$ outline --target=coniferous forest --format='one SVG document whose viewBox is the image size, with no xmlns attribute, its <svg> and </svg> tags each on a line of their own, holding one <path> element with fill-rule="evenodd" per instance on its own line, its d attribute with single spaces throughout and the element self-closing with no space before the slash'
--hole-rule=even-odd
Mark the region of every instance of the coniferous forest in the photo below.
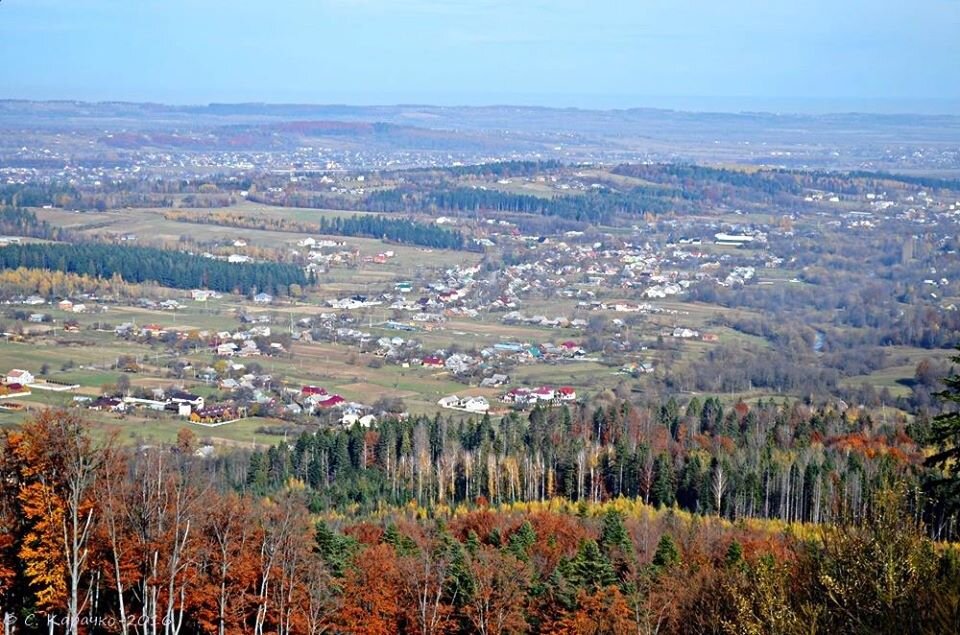
<svg viewBox="0 0 960 635">
<path fill-rule="evenodd" d="M 206 288 L 218 291 L 248 293 L 254 290 L 286 294 L 291 284 L 305 285 L 309 282 L 303 269 L 294 265 L 273 262 L 253 263 L 231 263 L 195 255 L 146 247 L 132 247 L 93 243 L 73 244 L 32 244 L 16 245 L 0 248 L 0 267 L 7 269 L 25 268 L 50 270 L 107 279 L 117 276 L 128 282 L 137 283 L 149 281 L 177 289 Z"/>
</svg>

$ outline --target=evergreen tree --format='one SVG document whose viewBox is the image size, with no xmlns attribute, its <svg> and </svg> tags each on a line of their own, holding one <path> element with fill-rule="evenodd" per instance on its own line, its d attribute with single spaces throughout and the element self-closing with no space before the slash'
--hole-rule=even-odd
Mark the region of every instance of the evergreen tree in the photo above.
<svg viewBox="0 0 960 635">
<path fill-rule="evenodd" d="M 358 545 L 354 539 L 340 534 L 334 531 L 325 522 L 319 521 L 316 526 L 314 552 L 320 556 L 328 567 L 332 575 L 336 577 L 342 577 Z"/>
<path fill-rule="evenodd" d="M 585 540 L 580 543 L 577 554 L 570 563 L 567 570 L 570 581 L 577 586 L 591 592 L 617 583 L 617 577 L 615 571 L 610 561 L 601 551 L 595 540 Z"/>
<path fill-rule="evenodd" d="M 615 553 L 627 555 L 632 553 L 632 543 L 623 522 L 623 516 L 619 511 L 612 509 L 605 513 L 602 523 L 599 545 L 604 553 L 610 558 Z"/>
<path fill-rule="evenodd" d="M 665 453 L 661 453 L 656 458 L 654 462 L 654 481 L 651 493 L 651 500 L 655 506 L 669 506 L 674 504 L 676 491 L 675 478 L 672 463 L 669 456 Z"/>
<path fill-rule="evenodd" d="M 956 373 L 941 380 L 946 388 L 936 395 L 947 404 L 946 411 L 932 419 L 926 434 L 926 441 L 936 446 L 939 450 L 924 461 L 926 466 L 936 468 L 938 472 L 926 477 L 924 487 L 930 504 L 929 514 L 932 524 L 936 528 L 947 526 L 955 521 L 957 514 L 960 510 L 960 374 Z M 955 364 L 960 364 L 960 355 L 953 355 L 950 360 Z"/>
<path fill-rule="evenodd" d="M 525 562 L 529 560 L 529 551 L 536 542 L 536 534 L 532 526 L 529 521 L 525 521 L 510 537 L 508 543 L 507 550 L 517 558 Z"/>
<path fill-rule="evenodd" d="M 668 568 L 678 563 L 680 559 L 678 548 L 670 535 L 665 533 L 661 537 L 656 548 L 652 563 L 657 568 Z"/>
</svg>

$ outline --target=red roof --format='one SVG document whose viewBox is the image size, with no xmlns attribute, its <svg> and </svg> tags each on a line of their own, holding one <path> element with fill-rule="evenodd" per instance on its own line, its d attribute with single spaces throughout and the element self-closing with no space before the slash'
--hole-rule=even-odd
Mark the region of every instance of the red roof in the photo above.
<svg viewBox="0 0 960 635">
<path fill-rule="evenodd" d="M 564 395 L 568 395 L 575 394 L 575 389 L 572 387 L 568 386 L 564 386 L 559 389 L 559 393 Z"/>
<path fill-rule="evenodd" d="M 422 359 L 422 364 L 427 365 L 443 365 L 444 361 L 440 358 L 435 356 L 429 356 Z"/>
<path fill-rule="evenodd" d="M 541 395 L 551 394 L 555 391 L 553 389 L 545 386 L 542 386 L 532 391 L 536 394 Z"/>
<path fill-rule="evenodd" d="M 568 349 L 579 348 L 579 347 L 575 342 L 571 341 L 566 341 L 561 344 L 561 346 Z"/>
<path fill-rule="evenodd" d="M 301 390 L 301 395 L 328 395 L 327 390 L 321 387 L 310 385 L 306 386 L 303 386 Z"/>
<path fill-rule="evenodd" d="M 345 402 L 345 399 L 339 395 L 332 395 L 328 397 L 328 398 L 318 402 L 317 405 L 323 408 L 330 408 Z"/>
<path fill-rule="evenodd" d="M 15 392 L 24 390 L 24 385 L 17 383 L 11 383 L 6 385 L 6 388 L 11 392 Z"/>
</svg>

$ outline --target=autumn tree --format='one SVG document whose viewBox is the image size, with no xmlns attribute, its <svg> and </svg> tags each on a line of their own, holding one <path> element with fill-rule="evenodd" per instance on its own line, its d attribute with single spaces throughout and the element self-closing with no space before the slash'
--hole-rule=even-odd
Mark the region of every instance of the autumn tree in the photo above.
<svg viewBox="0 0 960 635">
<path fill-rule="evenodd" d="M 511 553 L 504 553 L 490 545 L 480 545 L 469 558 L 469 568 L 471 588 L 465 611 L 472 626 L 483 635 L 524 632 L 528 629 L 524 609 L 530 573 L 528 565 Z"/>
<path fill-rule="evenodd" d="M 65 607 L 68 634 L 73 635 L 79 632 L 79 618 L 89 598 L 80 587 L 91 563 L 91 538 L 99 510 L 95 499 L 105 460 L 110 453 L 110 446 L 96 446 L 85 432 L 84 423 L 80 418 L 64 411 L 47 410 L 25 424 L 20 433 L 8 436 L 7 440 L 19 462 L 20 478 L 18 498 L 27 527 L 19 554 L 39 606 L 49 613 Z"/>
<path fill-rule="evenodd" d="M 338 621 L 339 629 L 345 633 L 369 635 L 392 635 L 399 631 L 399 619 L 401 614 L 400 593 L 403 582 L 393 547 L 387 544 L 381 544 L 369 548 L 356 556 L 346 573 L 343 585 L 342 605 Z"/>
</svg>

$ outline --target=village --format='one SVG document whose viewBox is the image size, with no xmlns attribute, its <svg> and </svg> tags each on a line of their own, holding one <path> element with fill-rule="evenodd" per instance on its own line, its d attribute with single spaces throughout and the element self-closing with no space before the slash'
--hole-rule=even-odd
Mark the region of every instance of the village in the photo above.
<svg viewBox="0 0 960 635">
<path fill-rule="evenodd" d="M 237 191 L 228 215 L 200 210 L 122 209 L 94 215 L 40 206 L 36 217 L 87 237 L 104 236 L 120 245 L 185 245 L 189 253 L 237 268 L 282 261 L 303 269 L 311 284 L 293 289 L 253 289 L 245 294 L 207 288 L 176 289 L 111 280 L 85 289 L 60 277 L 33 289 L 9 284 L 2 298 L 0 363 L 29 374 L 33 382 L 9 376 L 0 390 L 0 419 L 17 420 L 15 409 L 54 405 L 86 409 L 107 426 L 137 420 L 142 428 L 170 437 L 160 422 L 201 426 L 236 441 L 264 439 L 309 425 L 371 425 L 379 419 L 440 412 L 457 417 L 496 415 L 519 409 L 572 406 L 603 394 L 655 394 L 667 387 L 686 388 L 699 360 L 732 347 L 770 347 L 770 336 L 756 325 L 763 308 L 742 305 L 767 293 L 789 298 L 825 281 L 811 252 L 797 248 L 823 239 L 867 244 L 883 236 L 900 235 L 897 258 L 929 304 L 941 311 L 955 311 L 958 277 L 949 263 L 923 268 L 912 264 L 951 251 L 949 228 L 960 219 L 960 202 L 938 197 L 920 186 L 902 190 L 872 185 L 856 193 L 806 189 L 790 210 L 715 205 L 697 213 L 652 215 L 639 222 L 606 226 L 536 223 L 515 214 L 412 214 L 406 218 L 411 227 L 434 227 L 466 237 L 461 249 L 442 249 L 366 236 L 332 235 L 304 231 L 306 219 L 356 214 L 263 206 L 247 190 Z M 546 175 L 466 180 L 470 186 L 488 192 L 556 191 L 591 197 L 612 188 L 612 171 L 589 165 L 573 170 L 550 167 Z M 382 188 L 396 176 L 329 172 L 323 185 L 339 196 L 362 198 L 357 188 Z M 827 327 L 820 327 L 807 347 L 822 353 Z M 9 245 L 33 239 L 9 235 Z M 68 386 L 56 393 L 40 386 Z"/>
</svg>

